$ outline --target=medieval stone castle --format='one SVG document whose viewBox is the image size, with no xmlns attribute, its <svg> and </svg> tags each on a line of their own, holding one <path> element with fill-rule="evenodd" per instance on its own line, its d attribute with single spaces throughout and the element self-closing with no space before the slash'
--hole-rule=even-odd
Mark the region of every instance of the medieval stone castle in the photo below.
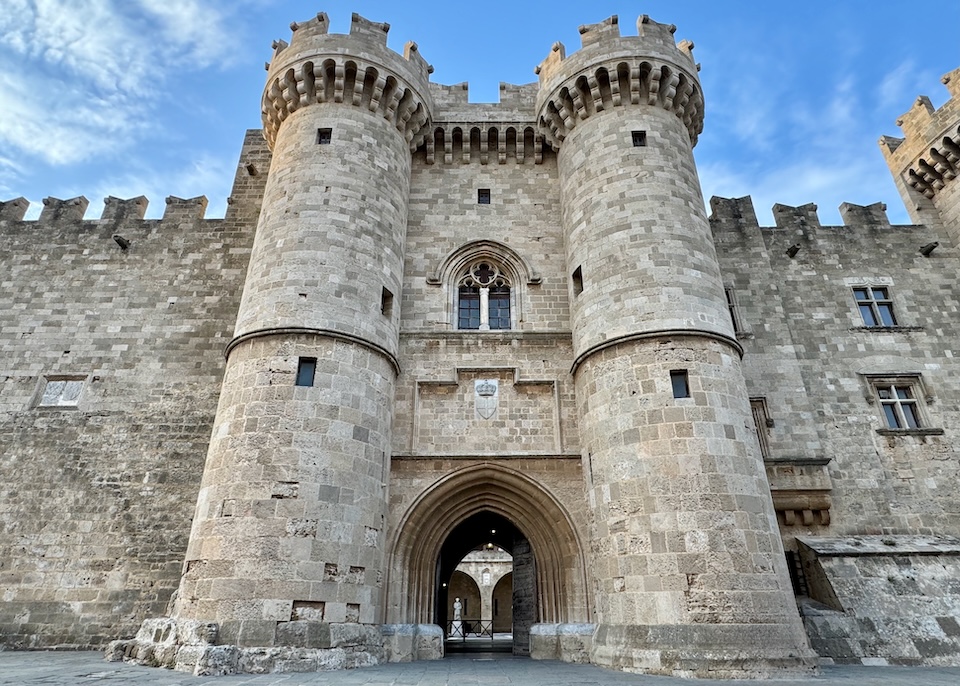
<svg viewBox="0 0 960 686">
<path fill-rule="evenodd" d="M 169 198 L 162 220 L 144 220 L 146 200 L 108 198 L 101 219 L 85 220 L 86 199 L 47 199 L 38 221 L 24 221 L 25 200 L 0 202 L 0 642 L 7 648 L 107 648 L 108 656 L 205 674 L 336 668 L 442 657 L 452 620 L 450 583 L 462 558 L 486 549 L 509 553 L 511 590 L 490 596 L 515 653 L 654 673 L 750 677 L 813 670 L 819 660 L 960 665 L 960 285 L 960 69 L 943 78 L 953 97 L 938 111 L 923 97 L 900 119 L 905 138 L 880 141 L 914 224 L 891 227 L 881 205 L 840 207 L 845 226 L 821 227 L 815 205 L 774 207 L 775 227 L 759 227 L 750 199 L 711 198 L 708 218 L 691 152 L 702 129 L 704 105 L 691 43 L 674 39 L 674 27 L 640 17 L 635 35 L 622 35 L 616 18 L 582 28 L 579 51 L 555 43 L 529 86 L 501 85 L 499 104 L 468 104 L 466 86 L 429 83 L 431 68 L 411 42 L 401 56 L 386 48 L 387 26 L 354 15 L 349 35 L 331 35 L 322 13 L 275 44 L 263 98 L 263 129 L 246 134 L 225 218 L 204 219 L 205 198 Z"/>
</svg>

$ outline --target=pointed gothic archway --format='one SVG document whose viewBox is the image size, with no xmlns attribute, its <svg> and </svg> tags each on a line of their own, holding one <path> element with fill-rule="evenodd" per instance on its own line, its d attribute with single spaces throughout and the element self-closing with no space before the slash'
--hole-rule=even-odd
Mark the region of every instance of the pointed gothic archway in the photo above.
<svg viewBox="0 0 960 686">
<path fill-rule="evenodd" d="M 509 520 L 528 540 L 536 561 L 536 621 L 548 623 L 590 622 L 584 553 L 579 537 L 570 517 L 558 500 L 542 485 L 519 471 L 494 463 L 480 463 L 451 472 L 427 488 L 412 504 L 401 518 L 389 557 L 390 561 L 386 586 L 388 623 L 434 624 L 437 620 L 438 560 L 450 534 L 468 519 L 486 512 Z"/>
</svg>

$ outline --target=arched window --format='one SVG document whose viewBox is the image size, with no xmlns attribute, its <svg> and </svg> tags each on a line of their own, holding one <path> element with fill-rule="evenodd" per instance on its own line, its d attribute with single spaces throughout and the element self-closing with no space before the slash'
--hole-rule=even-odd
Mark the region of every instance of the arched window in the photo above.
<svg viewBox="0 0 960 686">
<path fill-rule="evenodd" d="M 470 264 L 459 279 L 457 300 L 458 314 L 458 329 L 491 330 L 511 329 L 511 305 L 510 282 L 502 269 L 491 260 L 481 259 Z"/>
</svg>

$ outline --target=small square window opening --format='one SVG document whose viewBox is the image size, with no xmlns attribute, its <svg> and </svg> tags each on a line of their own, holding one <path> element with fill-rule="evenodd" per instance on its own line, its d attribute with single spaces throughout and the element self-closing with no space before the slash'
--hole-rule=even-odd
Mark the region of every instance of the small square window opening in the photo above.
<svg viewBox="0 0 960 686">
<path fill-rule="evenodd" d="M 478 204 L 491 204 L 491 193 L 490 189 L 478 189 Z"/>
<path fill-rule="evenodd" d="M 317 133 L 317 144 L 325 145 L 326 144 L 330 144 L 332 140 L 332 128 L 318 128 Z"/>
<path fill-rule="evenodd" d="M 670 376 L 674 398 L 690 398 L 688 374 L 687 370 L 670 370 Z"/>
<path fill-rule="evenodd" d="M 316 358 L 309 358 L 301 357 L 299 360 L 295 386 L 312 387 L 314 383 L 317 362 Z"/>
<path fill-rule="evenodd" d="M 639 131 L 632 131 L 632 142 L 634 147 L 645 147 L 647 143 L 646 131 L 637 130 Z"/>
<path fill-rule="evenodd" d="M 893 303 L 887 287 L 858 287 L 853 289 L 854 294 L 861 316 L 866 327 L 892 327 L 897 325 L 893 310 Z"/>
</svg>

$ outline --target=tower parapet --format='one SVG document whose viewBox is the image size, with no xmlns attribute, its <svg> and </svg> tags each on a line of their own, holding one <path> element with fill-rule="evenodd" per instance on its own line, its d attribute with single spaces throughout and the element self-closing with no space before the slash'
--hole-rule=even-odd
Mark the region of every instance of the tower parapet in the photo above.
<svg viewBox="0 0 960 686">
<path fill-rule="evenodd" d="M 939 109 L 935 109 L 927 96 L 918 97 L 909 111 L 895 121 L 903 132 L 904 138 L 882 136 L 879 143 L 888 165 L 907 208 L 916 223 L 922 223 L 924 210 L 936 209 L 945 227 L 954 234 L 960 234 L 960 183 L 956 180 L 960 172 L 960 67 L 943 76 L 941 80 L 951 94 L 951 98 Z"/>
<path fill-rule="evenodd" d="M 620 36 L 618 17 L 614 15 L 603 22 L 579 27 L 582 48 L 567 58 L 563 43 L 555 42 L 550 53 L 535 70 L 540 80 L 540 91 L 537 102 L 537 120 L 550 142 L 557 146 L 577 123 L 606 108 L 634 105 L 656 105 L 673 112 L 681 119 L 694 146 L 703 126 L 703 98 L 692 53 L 694 45 L 691 41 L 674 42 L 675 26 L 657 23 L 644 14 L 637 20 L 638 36 Z"/>
<path fill-rule="evenodd" d="M 369 21 L 354 12 L 349 36 L 328 33 L 329 21 L 325 12 L 308 21 L 291 23 L 293 33 L 290 43 L 275 41 L 272 61 L 267 65 L 268 77 L 262 100 L 262 117 L 265 137 L 272 149 L 281 123 L 295 111 L 313 104 L 331 102 L 360 107 L 379 114 L 396 126 L 413 151 L 422 142 L 431 116 L 432 106 L 428 78 L 433 69 L 419 53 L 416 42 L 407 42 L 402 56 L 386 48 L 386 40 L 389 24 Z"/>
</svg>

